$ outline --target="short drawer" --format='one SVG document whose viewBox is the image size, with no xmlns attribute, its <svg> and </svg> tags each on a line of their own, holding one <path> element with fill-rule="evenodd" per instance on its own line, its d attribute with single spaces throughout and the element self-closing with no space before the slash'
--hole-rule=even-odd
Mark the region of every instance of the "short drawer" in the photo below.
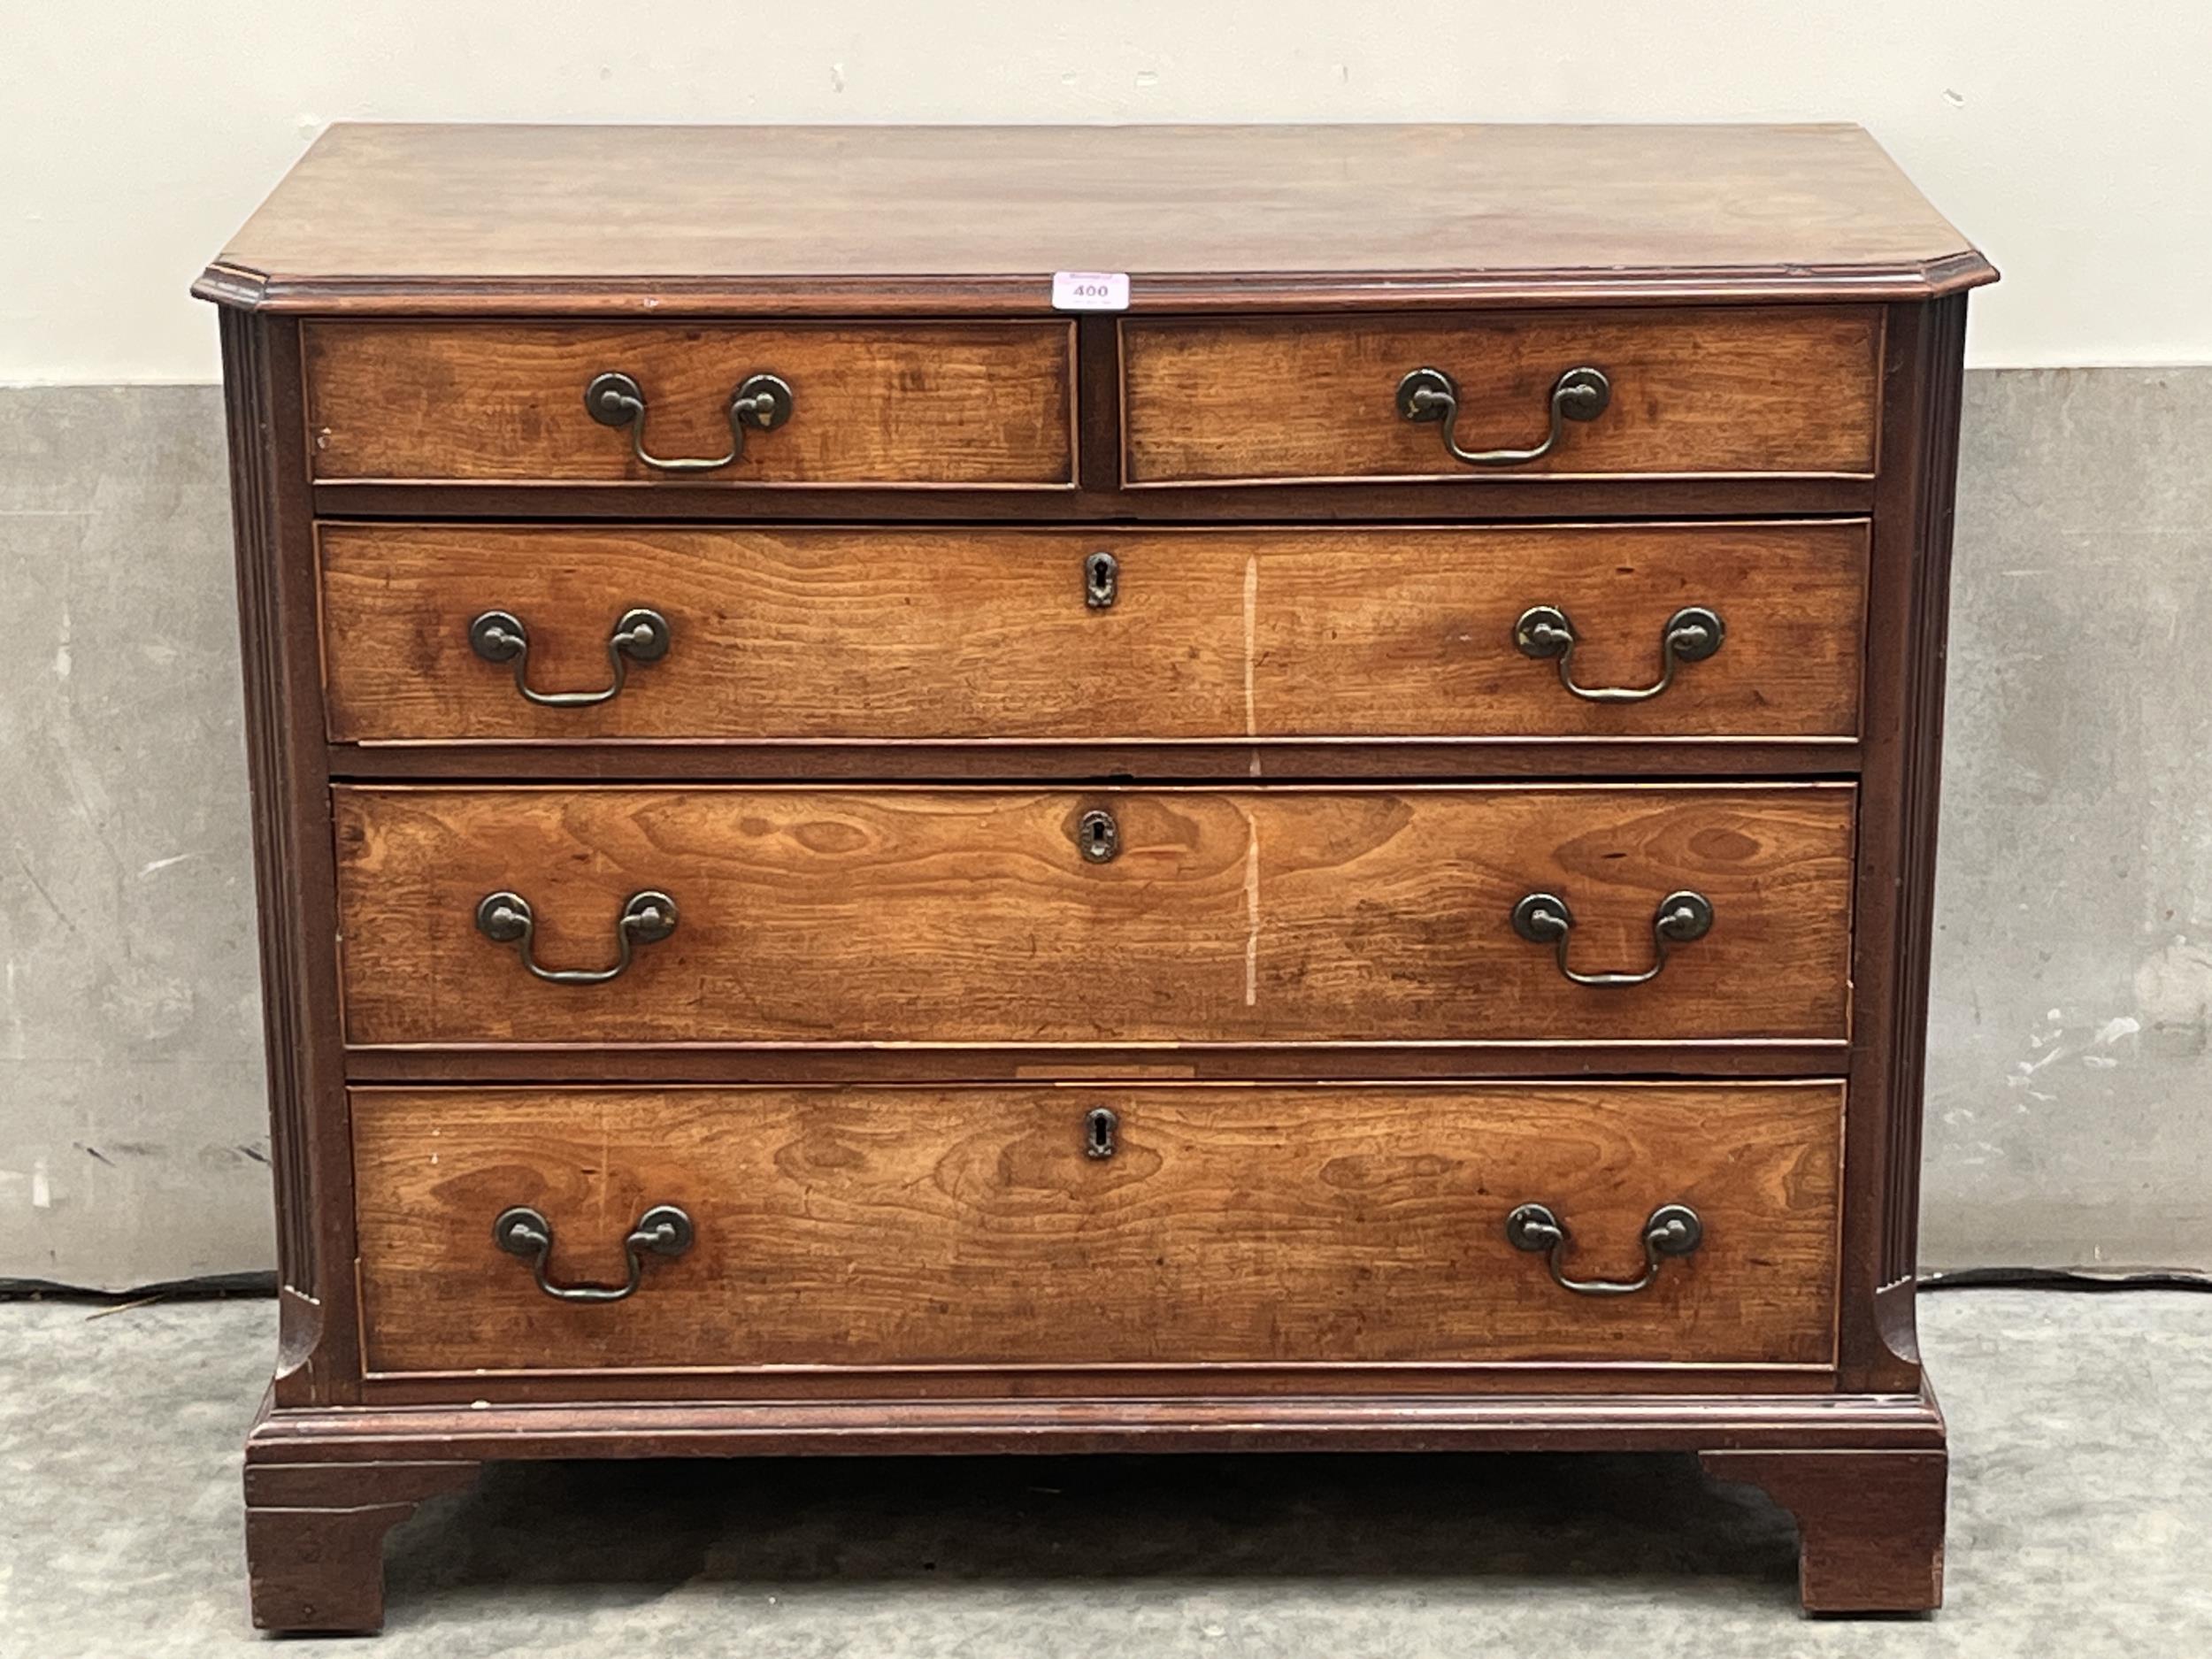
<svg viewBox="0 0 2212 1659">
<path fill-rule="evenodd" d="M 351 742 L 456 740 L 1264 740 L 1328 737 L 1848 736 L 1856 733 L 1867 529 L 1864 521 L 1683 526 L 1080 531 L 324 525 L 319 531 L 330 735 Z"/>
<path fill-rule="evenodd" d="M 856 486 L 1070 486 L 1074 479 L 1072 333 L 1066 323 L 745 326 L 561 323 L 317 322 L 303 328 L 311 454 L 319 480 L 478 480 Z"/>
<path fill-rule="evenodd" d="M 995 787 L 339 787 L 334 793 L 346 1030 L 353 1044 L 1101 1043 L 1841 1040 L 1847 1033 L 1853 791 L 1847 785 L 1760 787 L 1545 787 L 1009 789 Z"/>
<path fill-rule="evenodd" d="M 1069 1367 L 1530 1362 L 1822 1365 L 1832 1363 L 1841 1088 L 1814 1085 L 1139 1087 L 356 1090 L 352 1115 L 366 1363 L 379 1372 L 760 1367 Z M 1562 1281 L 1641 1286 L 1617 1295 L 1569 1289 Z"/>
<path fill-rule="evenodd" d="M 1778 307 L 1224 321 L 1130 320 L 1122 325 L 1125 480 L 1133 485 L 1454 478 L 1473 480 L 1568 475 L 1870 475 L 1875 466 L 1882 321 L 1878 309 Z"/>
</svg>

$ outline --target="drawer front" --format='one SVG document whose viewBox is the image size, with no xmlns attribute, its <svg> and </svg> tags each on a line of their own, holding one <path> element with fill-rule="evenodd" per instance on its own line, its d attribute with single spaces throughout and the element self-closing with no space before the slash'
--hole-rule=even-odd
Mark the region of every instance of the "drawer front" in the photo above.
<svg viewBox="0 0 2212 1659">
<path fill-rule="evenodd" d="M 352 1114 L 367 1363 L 378 1371 L 695 1367 L 1054 1366 L 1498 1362 L 1831 1364 L 1842 1087 L 1821 1085 L 1210 1087 L 356 1091 Z M 1641 1240 L 1660 1206 L 1685 1205 L 1702 1236 L 1631 1295 L 1577 1294 L 1554 1280 L 1550 1254 L 1516 1248 L 1507 1218 L 1530 1202 L 1545 1206 L 1566 1236 L 1555 1265 L 1573 1280 L 1636 1281 L 1650 1266 Z M 692 1235 L 680 1255 L 640 1250 L 635 1294 L 618 1302 L 573 1302 L 540 1289 L 628 1284 L 627 1237 L 649 1210 L 680 1209 Z M 495 1221 L 517 1206 L 534 1211 L 548 1248 L 495 1242 Z M 1111 1156 L 1096 1156 L 1091 1112 L 1113 1113 Z"/>
<path fill-rule="evenodd" d="M 1846 1037 L 1853 792 L 1847 785 L 1763 787 L 1517 787 L 1013 790 L 995 788 L 794 787 L 340 788 L 334 791 L 347 1033 L 354 1044 L 838 1042 L 1069 1043 L 1839 1040 Z M 529 972 L 603 972 L 625 959 L 626 969 L 598 983 L 552 983 Z M 1702 936 L 1671 896 L 1684 892 L 1710 909 Z M 1641 974 L 1641 984 L 1577 984 L 1572 973 Z"/>
<path fill-rule="evenodd" d="M 1178 532 L 326 526 L 319 532 L 330 733 L 340 741 L 508 739 L 1257 740 L 1341 736 L 1851 736 L 1856 730 L 1867 526 L 1854 521 L 1766 525 Z M 640 607 L 665 625 L 644 653 L 609 645 Z M 1540 640 L 1523 618 L 1541 606 L 1564 621 L 1572 643 Z M 1688 645 L 1698 609 L 1717 618 L 1716 651 Z M 500 616 L 508 642 L 485 647 L 480 618 Z M 1590 690 L 1652 690 L 1642 702 L 1597 700 Z"/>
<path fill-rule="evenodd" d="M 1247 322 L 1132 321 L 1123 324 L 1125 473 L 1132 485 L 1445 477 L 1494 480 L 1534 475 L 1869 475 L 1874 471 L 1882 325 L 1878 309 L 1856 307 L 1470 314 L 1440 318 L 1270 319 Z M 1422 405 L 1419 420 L 1401 415 L 1409 375 L 1424 369 L 1441 373 Z M 1476 457 L 1524 454 L 1553 438 L 1544 454 L 1526 460 L 1460 461 L 1447 452 L 1447 437 Z M 1595 369 L 1602 393 L 1585 376 L 1563 387 L 1563 376 Z"/>
<path fill-rule="evenodd" d="M 708 484 L 1062 486 L 1073 482 L 1071 329 L 1065 324 L 706 326 L 324 322 L 303 328 L 311 454 L 317 479 L 632 482 L 673 479 Z M 630 401 L 603 396 L 596 419 L 586 396 L 606 374 L 628 377 Z M 709 462 L 733 453 L 718 467 L 671 471 L 638 458 Z M 773 398 L 764 374 L 788 390 L 785 414 L 772 426 Z M 742 391 L 749 401 L 736 418 L 732 404 Z"/>
</svg>

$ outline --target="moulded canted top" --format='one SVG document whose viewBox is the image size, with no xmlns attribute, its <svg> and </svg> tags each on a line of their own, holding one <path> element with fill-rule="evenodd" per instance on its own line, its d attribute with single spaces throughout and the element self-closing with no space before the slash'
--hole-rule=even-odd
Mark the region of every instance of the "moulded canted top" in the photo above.
<svg viewBox="0 0 2212 1659">
<path fill-rule="evenodd" d="M 196 294 L 231 305 L 322 313 L 1046 313 L 1056 271 L 1127 272 L 1131 310 L 1929 298 L 1994 280 L 1995 272 L 1856 126 L 1565 126 L 700 127 L 340 124 L 320 136 L 198 281 Z"/>
</svg>

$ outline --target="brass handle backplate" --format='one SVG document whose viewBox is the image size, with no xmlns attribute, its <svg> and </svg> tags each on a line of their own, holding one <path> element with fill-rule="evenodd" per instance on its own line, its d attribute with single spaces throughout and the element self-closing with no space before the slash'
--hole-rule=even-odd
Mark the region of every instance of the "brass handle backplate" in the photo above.
<svg viewBox="0 0 2212 1659">
<path fill-rule="evenodd" d="M 1509 1217 L 1504 1226 L 1509 1241 L 1519 1251 L 1545 1254 L 1551 1276 L 1563 1287 L 1579 1295 L 1616 1296 L 1644 1291 L 1655 1281 L 1664 1258 L 1686 1256 L 1696 1251 L 1703 1241 L 1702 1224 L 1695 1211 L 1685 1205 L 1671 1202 L 1652 1211 L 1642 1233 L 1645 1271 L 1634 1280 L 1578 1280 L 1567 1276 L 1563 1260 L 1570 1241 L 1569 1230 L 1550 1209 L 1539 1203 L 1519 1205 Z"/>
<path fill-rule="evenodd" d="M 595 691 L 540 692 L 526 683 L 529 638 L 526 626 L 512 613 L 495 610 L 479 614 L 469 626 L 469 641 L 475 654 L 489 663 L 511 663 L 516 690 L 528 702 L 544 707 L 584 707 L 608 702 L 623 691 L 628 662 L 649 663 L 660 660 L 669 650 L 672 639 L 669 625 L 662 614 L 648 608 L 629 609 L 618 618 L 605 645 L 612 672 L 611 684 Z"/>
<path fill-rule="evenodd" d="M 1666 964 L 1670 945 L 1687 943 L 1703 937 L 1714 925 L 1714 910 L 1708 899 L 1693 890 L 1673 892 L 1660 902 L 1653 921 L 1655 952 L 1652 966 L 1640 972 L 1586 972 L 1576 970 L 1569 962 L 1569 942 L 1573 923 L 1572 912 L 1563 897 L 1542 892 L 1527 894 L 1514 906 L 1510 925 L 1520 937 L 1532 942 L 1555 944 L 1558 972 L 1578 985 L 1605 987 L 1639 985 L 1656 979 Z"/>
<path fill-rule="evenodd" d="M 600 373 L 588 385 L 583 398 L 591 419 L 606 426 L 629 429 L 636 459 L 649 467 L 672 473 L 698 473 L 733 465 L 743 454 L 747 428 L 767 432 L 785 424 L 794 411 L 794 392 L 788 383 L 772 373 L 753 373 L 734 390 L 726 411 L 732 434 L 730 449 L 719 457 L 658 457 L 648 452 L 643 443 L 647 409 L 645 396 L 637 380 L 624 373 L 611 372 Z"/>
<path fill-rule="evenodd" d="M 683 1255 L 694 1242 L 695 1226 L 686 1211 L 670 1204 L 648 1209 L 625 1240 L 628 1278 L 622 1286 L 557 1285 L 549 1280 L 547 1271 L 554 1240 L 552 1225 L 538 1210 L 519 1206 L 504 1210 L 494 1222 L 494 1240 L 501 1250 L 529 1260 L 536 1286 L 546 1295 L 569 1302 L 610 1302 L 626 1299 L 639 1290 L 648 1256 L 675 1257 Z"/>
<path fill-rule="evenodd" d="M 1555 381 L 1548 397 L 1549 426 L 1547 436 L 1532 448 L 1471 451 L 1461 447 L 1455 430 L 1460 411 L 1458 385 L 1441 369 L 1424 365 L 1406 373 L 1397 388 L 1396 404 L 1401 418 L 1410 422 L 1438 424 L 1447 455 L 1463 465 L 1483 467 L 1525 465 L 1549 455 L 1560 442 L 1565 421 L 1593 421 L 1607 409 L 1610 399 L 1610 383 L 1602 370 L 1584 365 L 1566 370 Z"/>
<path fill-rule="evenodd" d="M 677 929 L 678 913 L 674 900 L 665 893 L 649 889 L 632 895 L 626 902 L 617 919 L 618 960 L 604 969 L 549 969 L 538 963 L 534 955 L 534 917 L 529 902 L 518 894 L 503 890 L 486 895 L 476 908 L 476 926 L 485 937 L 498 944 L 513 944 L 525 967 L 535 977 L 555 984 L 596 985 L 616 979 L 631 966 L 634 944 L 651 944 L 668 938 Z"/>
<path fill-rule="evenodd" d="M 1658 695 L 1673 683 L 1679 664 L 1706 660 L 1718 652 L 1725 640 L 1725 626 L 1718 612 L 1701 606 L 1677 610 L 1663 628 L 1660 676 L 1655 683 L 1644 687 L 1595 687 L 1578 685 L 1572 676 L 1571 658 L 1579 637 L 1564 611 L 1551 605 L 1539 605 L 1526 610 L 1517 621 L 1514 632 L 1515 643 L 1525 656 L 1536 660 L 1555 659 L 1561 684 L 1575 696 L 1598 703 L 1635 703 Z"/>
</svg>

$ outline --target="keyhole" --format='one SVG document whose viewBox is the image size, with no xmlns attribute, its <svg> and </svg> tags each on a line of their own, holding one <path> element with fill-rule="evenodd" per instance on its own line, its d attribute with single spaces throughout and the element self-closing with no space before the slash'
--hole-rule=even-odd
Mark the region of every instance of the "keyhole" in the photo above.
<svg viewBox="0 0 2212 1659">
<path fill-rule="evenodd" d="M 1087 1112 L 1085 1122 L 1086 1155 L 1094 1159 L 1110 1158 L 1115 1154 L 1118 1117 L 1110 1109 L 1096 1108 Z"/>
<path fill-rule="evenodd" d="M 1118 826 L 1112 815 L 1102 810 L 1094 810 L 1084 814 L 1078 823 L 1077 836 L 1083 856 L 1089 862 L 1102 864 L 1112 860 L 1118 853 Z"/>
<path fill-rule="evenodd" d="M 1110 551 L 1094 551 L 1085 559 L 1086 603 L 1092 609 L 1110 609 L 1115 603 L 1118 588 L 1118 560 Z"/>
</svg>

